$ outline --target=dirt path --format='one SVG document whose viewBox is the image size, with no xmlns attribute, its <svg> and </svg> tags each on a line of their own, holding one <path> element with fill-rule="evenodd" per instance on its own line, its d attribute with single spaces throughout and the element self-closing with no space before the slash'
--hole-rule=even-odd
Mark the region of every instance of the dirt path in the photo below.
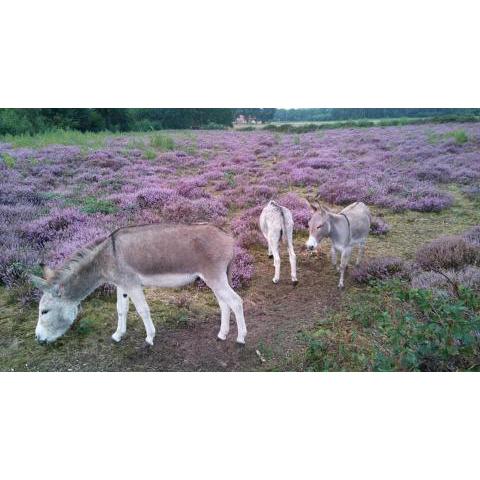
<svg viewBox="0 0 480 480">
<path fill-rule="evenodd" d="M 186 328 L 170 328 L 160 327 L 157 331 L 157 340 L 152 348 L 137 350 L 130 358 L 134 369 L 140 368 L 147 370 L 226 371 L 279 370 L 299 369 L 305 346 L 302 332 L 312 328 L 324 315 L 326 310 L 337 305 L 341 299 L 337 287 L 337 276 L 323 254 L 319 258 L 301 251 L 297 244 L 298 275 L 300 282 L 296 287 L 290 282 L 288 258 L 284 251 L 282 257 L 282 280 L 276 285 L 272 283 L 273 266 L 264 253 L 264 259 L 257 258 L 255 277 L 244 299 L 245 313 L 248 329 L 247 346 L 241 347 L 235 343 L 236 327 L 233 317 L 230 334 L 226 342 L 215 340 L 218 329 L 218 312 L 203 321 L 197 321 Z M 258 350 L 265 361 L 257 354 Z"/>
</svg>

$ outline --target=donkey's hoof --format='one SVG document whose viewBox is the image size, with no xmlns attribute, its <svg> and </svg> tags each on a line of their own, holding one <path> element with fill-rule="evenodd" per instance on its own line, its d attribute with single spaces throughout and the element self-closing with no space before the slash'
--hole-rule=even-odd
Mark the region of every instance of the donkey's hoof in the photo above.
<svg viewBox="0 0 480 480">
<path fill-rule="evenodd" d="M 113 341 L 116 341 L 114 342 L 118 343 L 120 342 L 122 338 L 122 334 L 121 334 L 117 332 L 115 332 L 111 337 Z"/>
<path fill-rule="evenodd" d="M 298 280 L 296 279 L 294 280 L 292 280 L 292 282 L 293 286 L 297 286 L 298 284 Z"/>
<path fill-rule="evenodd" d="M 153 337 L 146 337 L 145 341 L 149 346 L 153 346 L 154 342 L 154 341 Z"/>
<path fill-rule="evenodd" d="M 226 340 L 227 336 L 227 334 L 219 333 L 217 336 L 217 340 L 224 341 Z"/>
<path fill-rule="evenodd" d="M 273 280 L 272 280 L 274 284 L 277 284 L 279 281 L 279 279 L 273 278 Z"/>
<path fill-rule="evenodd" d="M 339 284 L 338 287 L 339 291 L 340 290 L 344 289 L 344 285 L 343 284 Z"/>
<path fill-rule="evenodd" d="M 236 342 L 237 346 L 242 347 L 246 346 L 245 345 L 245 339 L 243 339 L 237 338 Z"/>
</svg>

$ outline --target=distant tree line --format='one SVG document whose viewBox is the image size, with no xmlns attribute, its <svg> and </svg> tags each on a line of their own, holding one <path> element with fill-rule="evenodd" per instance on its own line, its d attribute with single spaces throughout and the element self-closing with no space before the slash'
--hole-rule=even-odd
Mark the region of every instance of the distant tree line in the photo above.
<svg viewBox="0 0 480 480">
<path fill-rule="evenodd" d="M 227 108 L 206 108 L 202 109 L 174 108 L 130 109 L 124 108 L 47 108 L 25 109 L 10 109 L 2 108 L 0 112 L 0 135 L 11 134 L 32 134 L 54 129 L 71 129 L 83 131 L 142 131 L 166 129 L 215 128 L 223 128 L 231 126 L 235 115 L 235 109 Z"/>
<path fill-rule="evenodd" d="M 235 109 L 231 108 L 152 108 L 148 109 L 106 108 L 50 108 L 12 109 L 2 108 L 0 112 L 0 135 L 11 134 L 31 134 L 54 129 L 70 129 L 84 131 L 141 131 L 169 129 L 229 128 L 238 115 L 243 115 L 248 118 L 253 118 L 264 123 L 275 121 L 291 122 L 334 121 L 362 119 L 371 119 L 405 117 L 438 117 L 448 115 L 480 115 L 480 109 L 410 108 L 360 108 L 286 109 L 262 108 Z"/>
<path fill-rule="evenodd" d="M 331 121 L 361 119 L 370 119 L 391 118 L 408 117 L 412 118 L 431 117 L 437 117 L 447 115 L 480 115 L 480 108 L 458 108 L 454 109 L 450 108 L 317 108 L 315 109 L 276 109 L 273 120 L 279 122 L 292 122 Z"/>
</svg>

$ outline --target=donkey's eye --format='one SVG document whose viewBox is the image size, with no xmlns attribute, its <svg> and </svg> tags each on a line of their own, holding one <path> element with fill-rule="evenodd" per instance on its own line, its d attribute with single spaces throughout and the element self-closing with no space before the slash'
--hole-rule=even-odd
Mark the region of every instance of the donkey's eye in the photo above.
<svg viewBox="0 0 480 480">
<path fill-rule="evenodd" d="M 41 313 L 43 315 L 47 314 L 49 311 L 50 310 L 42 310 Z"/>
<path fill-rule="evenodd" d="M 319 225 L 318 224 L 317 229 L 319 229 L 323 227 L 323 224 Z"/>
</svg>

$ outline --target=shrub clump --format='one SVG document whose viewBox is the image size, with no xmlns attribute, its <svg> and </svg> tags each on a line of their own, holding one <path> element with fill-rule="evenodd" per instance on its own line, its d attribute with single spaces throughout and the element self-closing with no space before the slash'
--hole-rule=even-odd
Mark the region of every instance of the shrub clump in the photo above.
<svg viewBox="0 0 480 480">
<path fill-rule="evenodd" d="M 222 223 L 227 214 L 227 210 L 223 203 L 213 198 L 201 198 L 197 200 L 191 200 L 184 198 L 179 198 L 179 199 L 166 205 L 162 211 L 162 216 L 169 221 L 183 223 L 206 222 L 211 221 L 215 223 Z"/>
<path fill-rule="evenodd" d="M 480 225 L 478 225 L 464 232 L 463 237 L 467 243 L 468 243 L 475 246 L 480 247 Z"/>
<path fill-rule="evenodd" d="M 413 288 L 422 289 L 452 293 L 456 293 L 454 290 L 454 286 L 468 288 L 476 292 L 480 292 L 480 268 L 469 265 L 459 271 L 451 270 L 446 270 L 441 273 L 434 271 L 424 271 L 413 277 L 411 281 L 411 285 Z"/>
<path fill-rule="evenodd" d="M 416 261 L 421 268 L 425 270 L 437 270 L 460 269 L 467 265 L 480 265 L 480 248 L 468 242 L 461 236 L 445 236 L 434 240 L 420 248 L 417 252 L 416 257 Z"/>
<path fill-rule="evenodd" d="M 352 278 L 359 283 L 367 283 L 373 280 L 385 280 L 391 278 L 404 278 L 409 276 L 409 269 L 406 264 L 401 258 L 395 257 L 375 257 L 377 258 L 372 258 L 353 268 L 352 273 Z"/>
<path fill-rule="evenodd" d="M 235 257 L 233 261 L 231 273 L 231 279 L 232 287 L 235 288 L 246 286 L 252 277 L 254 273 L 254 261 L 253 256 L 249 254 L 246 250 L 236 245 L 235 250 Z"/>
<path fill-rule="evenodd" d="M 370 232 L 373 235 L 386 235 L 389 231 L 391 226 L 380 217 L 372 217 L 371 219 Z"/>
<path fill-rule="evenodd" d="M 265 242 L 259 228 L 258 219 L 264 206 L 257 206 L 246 210 L 239 216 L 233 219 L 231 223 L 232 233 L 233 231 L 237 244 L 241 247 L 246 248 L 255 244 L 261 244 Z"/>
</svg>

